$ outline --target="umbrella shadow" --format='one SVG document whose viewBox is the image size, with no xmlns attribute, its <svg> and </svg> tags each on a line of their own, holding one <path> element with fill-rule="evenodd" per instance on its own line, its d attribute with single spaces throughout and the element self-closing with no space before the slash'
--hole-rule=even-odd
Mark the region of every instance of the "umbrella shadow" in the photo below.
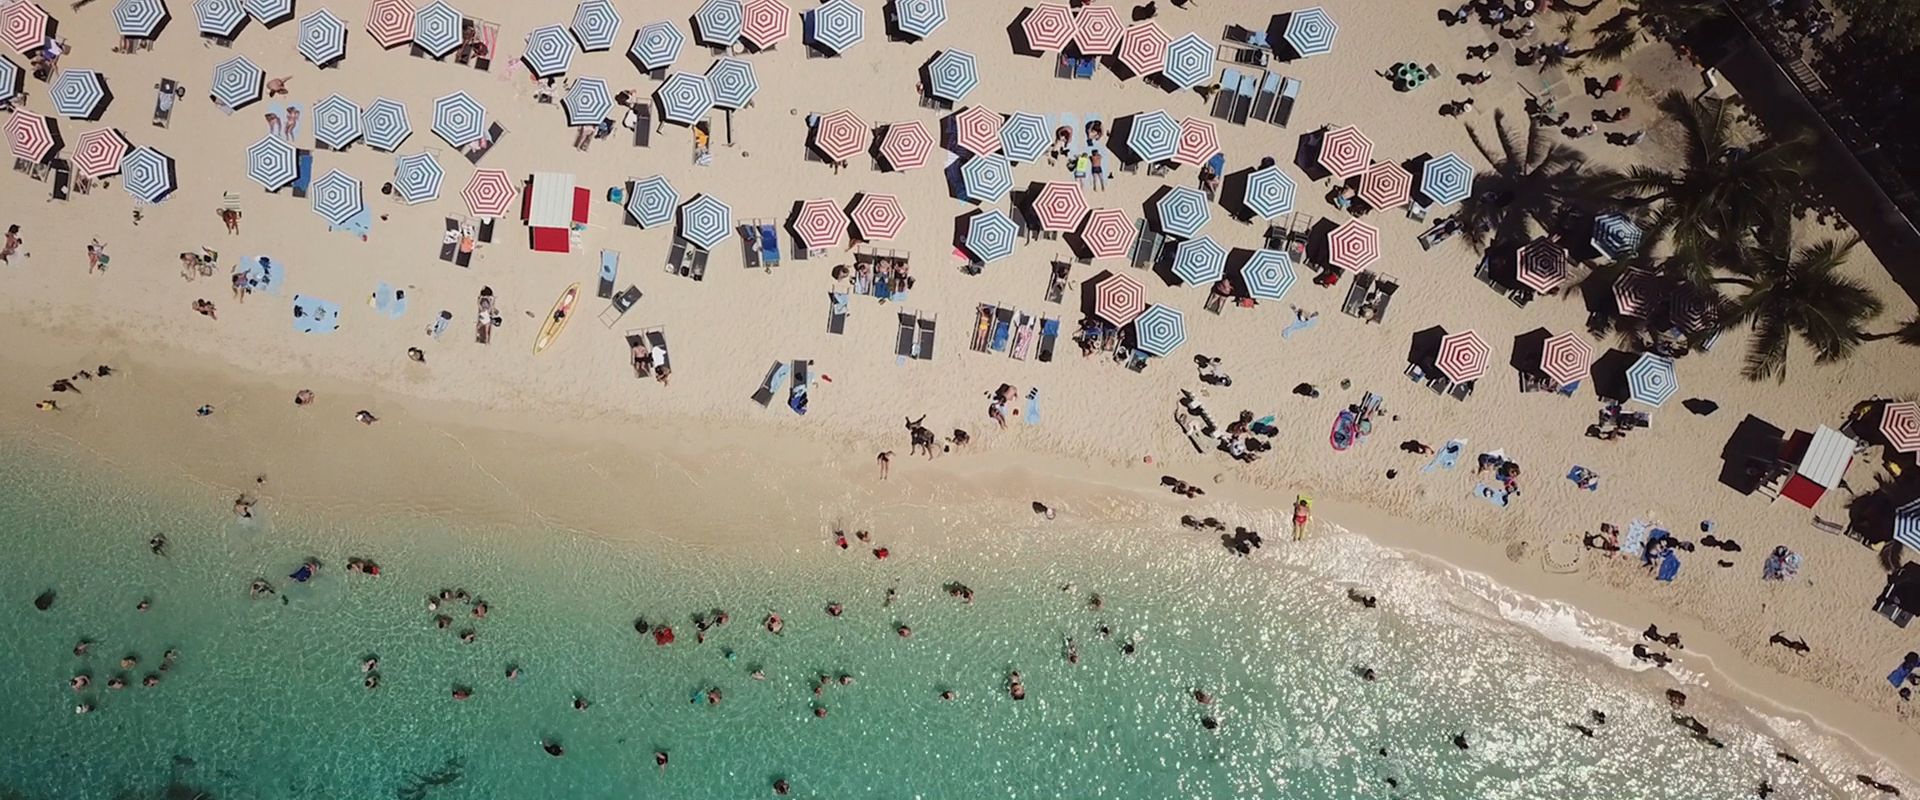
<svg viewBox="0 0 1920 800">
<path fill-rule="evenodd" d="M 1246 189 L 1249 177 L 1257 168 L 1251 166 L 1222 176 L 1222 185 L 1218 200 L 1223 209 L 1235 220 L 1247 224 L 1254 222 L 1255 213 L 1245 202 Z"/>
<path fill-rule="evenodd" d="M 934 84 L 932 68 L 932 63 L 947 51 L 941 50 L 928 57 L 919 67 L 917 71 L 920 82 L 920 98 L 922 102 L 930 107 L 945 110 L 951 110 L 954 104 L 950 101 L 932 95 L 932 88 Z"/>
<path fill-rule="evenodd" d="M 1275 59 L 1284 63 L 1298 60 L 1304 57 L 1285 38 L 1285 31 L 1295 12 L 1285 12 L 1271 16 L 1266 31 Z"/>
<path fill-rule="evenodd" d="M 1720 456 L 1723 463 L 1718 482 L 1743 495 L 1751 495 L 1761 486 L 1767 473 L 1771 470 L 1785 439 L 1785 430 L 1750 414 L 1740 421 L 1723 445 Z"/>
<path fill-rule="evenodd" d="M 1102 66 L 1114 73 L 1121 80 L 1129 80 L 1140 76 L 1128 66 L 1116 55 L 1101 55 L 1098 59 Z"/>
<path fill-rule="evenodd" d="M 888 125 L 874 126 L 870 128 L 870 141 L 867 152 L 873 164 L 880 168 L 884 172 L 896 172 L 882 155 L 881 145 L 892 126 Z"/>
<path fill-rule="evenodd" d="M 1109 270 L 1103 270 L 1080 283 L 1080 310 L 1083 318 L 1096 317 L 1098 287 L 1106 280 L 1112 277 L 1113 273 Z"/>
<path fill-rule="evenodd" d="M 1164 224 L 1159 210 L 1160 202 L 1174 190 L 1172 185 L 1163 185 L 1154 191 L 1143 203 L 1143 216 L 1155 230 L 1164 230 Z"/>
<path fill-rule="evenodd" d="M 1322 218 L 1313 223 L 1308 229 L 1307 236 L 1308 264 L 1330 264 L 1330 257 L 1329 237 L 1331 232 L 1338 228 L 1338 224 L 1329 219 Z"/>
<path fill-rule="evenodd" d="M 1224 279 L 1230 286 L 1234 297 L 1246 298 L 1252 295 L 1244 274 L 1245 267 L 1255 255 L 1255 251 L 1243 248 L 1233 248 L 1228 251 L 1225 267 Z"/>
<path fill-rule="evenodd" d="M 1170 246 L 1164 247 L 1156 257 L 1150 271 L 1162 280 L 1166 286 L 1171 287 L 1183 285 L 1184 281 L 1172 269 L 1175 255 L 1178 248 L 1178 242 L 1172 242 Z"/>
<path fill-rule="evenodd" d="M 1299 136 L 1293 163 L 1309 180 L 1318 181 L 1330 178 L 1332 173 L 1319 164 L 1318 157 L 1321 145 L 1328 128 L 1324 126 L 1318 129 L 1304 133 Z"/>
<path fill-rule="evenodd" d="M 1524 375 L 1542 375 L 1541 366 L 1545 342 L 1552 337 L 1552 333 L 1544 327 L 1540 327 L 1515 336 L 1509 359 L 1509 365 L 1518 372 Z"/>
<path fill-rule="evenodd" d="M 1606 399 L 1624 402 L 1630 399 L 1630 391 L 1627 380 L 1627 371 L 1640 359 L 1637 354 L 1610 347 L 1607 352 L 1594 361 L 1591 370 L 1594 391 L 1596 396 Z"/>
<path fill-rule="evenodd" d="M 1440 352 L 1442 340 L 1449 334 L 1443 326 L 1435 325 L 1413 334 L 1407 358 L 1408 362 L 1429 372 L 1438 372 L 1434 362 Z"/>
<path fill-rule="evenodd" d="M 1017 55 L 1035 58 L 1043 57 L 1045 53 L 1033 46 L 1024 29 L 1024 22 L 1035 12 L 1031 6 L 1022 10 L 1005 28 L 1009 43 L 1013 51 Z"/>
<path fill-rule="evenodd" d="M 954 199 L 974 203 L 977 207 L 978 203 L 966 195 L 964 176 L 962 169 L 963 161 L 956 159 L 944 166 L 942 171 L 947 183 L 949 195 Z"/>
<path fill-rule="evenodd" d="M 1139 112 L 1116 118 L 1111 124 L 1107 144 L 1110 151 L 1126 165 L 1136 165 L 1145 160 L 1130 146 L 1131 137 Z"/>
</svg>

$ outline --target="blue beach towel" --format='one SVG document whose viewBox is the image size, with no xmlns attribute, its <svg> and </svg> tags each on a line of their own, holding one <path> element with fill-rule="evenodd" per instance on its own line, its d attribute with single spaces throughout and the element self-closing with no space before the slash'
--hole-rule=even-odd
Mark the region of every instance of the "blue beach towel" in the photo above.
<svg viewBox="0 0 1920 800">
<path fill-rule="evenodd" d="M 1508 504 L 1508 499 L 1506 494 L 1500 490 L 1496 489 L 1485 484 L 1478 484 L 1474 493 L 1494 506 L 1505 508 Z"/>
<path fill-rule="evenodd" d="M 1041 420 L 1041 413 L 1039 401 L 1039 391 L 1037 387 L 1030 389 L 1027 396 L 1026 413 L 1026 425 L 1038 425 Z"/>
<path fill-rule="evenodd" d="M 1575 483 L 1577 487 L 1590 491 L 1597 491 L 1599 487 L 1599 476 L 1586 468 L 1577 465 L 1572 467 L 1567 475 L 1567 479 Z"/>
<path fill-rule="evenodd" d="M 297 332 L 326 334 L 337 330 L 339 326 L 340 308 L 337 304 L 316 298 L 296 294 L 293 299 L 293 327 Z"/>
<path fill-rule="evenodd" d="M 329 225 L 329 231 L 346 231 L 357 235 L 364 239 L 370 235 L 372 219 L 370 210 L 363 209 L 357 216 L 348 220 L 346 224 L 337 226 Z"/>
<path fill-rule="evenodd" d="M 443 334 L 452 318 L 450 312 L 443 310 L 438 317 L 429 332 L 429 334 L 432 338 L 437 339 Z"/>
<path fill-rule="evenodd" d="M 1896 687 L 1902 686 L 1908 679 L 1910 675 L 1914 672 L 1913 668 L 1903 666 L 1897 668 L 1887 675 L 1887 679 L 1889 683 Z"/>
<path fill-rule="evenodd" d="M 1676 577 L 1681 565 L 1678 557 L 1673 551 L 1669 551 L 1664 554 L 1656 576 L 1657 580 L 1664 582 L 1670 582 Z"/>
<path fill-rule="evenodd" d="M 1422 473 L 1432 472 L 1437 469 L 1451 470 L 1455 465 L 1460 455 L 1464 450 L 1465 440 L 1455 439 L 1447 442 L 1436 454 L 1429 464 L 1422 468 Z"/>
<path fill-rule="evenodd" d="M 271 257 L 259 256 L 244 256 L 232 272 L 239 274 L 245 274 L 248 288 L 252 290 L 277 296 L 285 282 L 284 265 Z"/>
<path fill-rule="evenodd" d="M 394 301 L 394 290 L 388 283 L 380 282 L 371 298 L 372 304 L 376 311 L 384 315 L 388 314 Z"/>
<path fill-rule="evenodd" d="M 1281 333 L 1283 339 L 1290 338 L 1292 334 L 1298 331 L 1303 331 L 1311 328 L 1317 324 L 1319 317 L 1317 313 L 1303 319 L 1299 319 L 1284 328 Z"/>
</svg>

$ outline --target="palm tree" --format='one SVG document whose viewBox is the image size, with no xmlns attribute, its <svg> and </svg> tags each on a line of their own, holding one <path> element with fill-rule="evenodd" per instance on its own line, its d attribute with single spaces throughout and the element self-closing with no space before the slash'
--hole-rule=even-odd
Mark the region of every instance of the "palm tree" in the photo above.
<svg viewBox="0 0 1920 800">
<path fill-rule="evenodd" d="M 1861 327 L 1882 312 L 1882 303 L 1867 286 L 1840 273 L 1849 253 L 1860 241 L 1857 237 L 1842 241 L 1829 240 L 1795 249 L 1787 234 L 1771 238 L 1771 244 L 1755 244 L 1743 249 L 1743 259 L 1735 268 L 1738 274 L 1715 279 L 1717 283 L 1744 287 L 1745 293 L 1730 301 L 1728 324 L 1747 322 L 1754 331 L 1742 375 L 1755 381 L 1771 377 L 1784 383 L 1789 346 L 1796 337 L 1814 351 L 1816 363 L 1832 363 L 1846 358 L 1868 337 Z"/>
<path fill-rule="evenodd" d="M 1634 0 L 1623 5 L 1620 11 L 1594 28 L 1594 42 L 1587 52 L 1600 61 L 1619 61 L 1645 41 L 1672 37 L 1706 21 L 1725 14 L 1720 0 Z"/>
<path fill-rule="evenodd" d="M 1562 210 L 1578 198 L 1588 195 L 1593 179 L 1583 153 L 1553 140 L 1537 121 L 1530 119 L 1523 138 L 1510 129 L 1501 110 L 1494 111 L 1495 140 L 1490 144 L 1471 124 L 1467 131 L 1476 148 L 1492 167 L 1475 176 L 1474 194 L 1462 201 L 1459 217 L 1466 240 L 1482 252 L 1492 243 L 1517 243 L 1534 237 L 1536 229 L 1552 228 Z"/>
<path fill-rule="evenodd" d="M 1892 339 L 1901 344 L 1912 346 L 1920 346 L 1920 314 L 1904 322 L 1900 327 L 1888 332 L 1868 334 L 1863 337 L 1863 341 L 1877 341 L 1887 339 Z"/>
</svg>

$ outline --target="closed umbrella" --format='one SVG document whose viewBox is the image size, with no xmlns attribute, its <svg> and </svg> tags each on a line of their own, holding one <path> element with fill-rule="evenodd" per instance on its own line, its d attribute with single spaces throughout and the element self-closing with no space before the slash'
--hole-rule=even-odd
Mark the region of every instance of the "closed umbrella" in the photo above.
<svg viewBox="0 0 1920 800">
<path fill-rule="evenodd" d="M 267 191 L 272 192 L 285 187 L 298 177 L 295 147 L 282 136 L 269 134 L 248 147 L 246 152 L 248 175 Z"/>
<path fill-rule="evenodd" d="M 1146 308 L 1146 291 L 1144 285 L 1130 275 L 1119 273 L 1109 273 L 1095 285 L 1094 315 L 1116 326 L 1124 326 L 1136 320 Z"/>
<path fill-rule="evenodd" d="M 813 127 L 811 141 L 812 147 L 831 162 L 848 161 L 871 146 L 871 130 L 868 124 L 848 109 L 839 109 L 820 117 Z"/>
<path fill-rule="evenodd" d="M 1156 304 L 1148 306 L 1133 322 L 1135 347 L 1149 354 L 1163 357 L 1178 349 L 1186 339 L 1183 314 L 1172 307 Z"/>
<path fill-rule="evenodd" d="M 522 60 L 535 76 L 543 78 L 558 76 L 570 69 L 571 60 L 575 53 L 575 43 L 566 30 L 559 25 L 549 25 L 534 29 L 528 33 Z"/>
<path fill-rule="evenodd" d="M 316 142 L 323 147 L 336 150 L 344 149 L 363 135 L 363 112 L 355 103 L 337 94 L 321 99 L 313 107 L 313 132 Z"/>
<path fill-rule="evenodd" d="M 1448 334 L 1441 339 L 1439 350 L 1435 360 L 1435 367 L 1455 384 L 1476 380 L 1485 374 L 1491 364 L 1492 354 L 1490 345 L 1474 329 Z"/>
<path fill-rule="evenodd" d="M 486 112 L 484 107 L 466 91 L 458 91 L 435 99 L 431 130 L 449 144 L 457 148 L 463 148 L 481 141 L 486 137 Z"/>
<path fill-rule="evenodd" d="M 975 155 L 983 155 L 1000 151 L 1002 144 L 1001 132 L 1005 121 L 1002 115 L 985 106 L 975 105 L 962 110 L 953 115 L 954 140 L 959 147 Z"/>
<path fill-rule="evenodd" d="M 1227 255 L 1226 250 L 1208 235 L 1182 241 L 1177 244 L 1170 270 L 1185 283 L 1191 286 L 1207 286 L 1223 278 Z"/>
<path fill-rule="evenodd" d="M 128 152 L 121 163 L 123 188 L 139 203 L 159 203 L 168 198 L 177 188 L 176 164 L 173 158 L 150 147 L 141 147 Z"/>
<path fill-rule="evenodd" d="M 725 241 L 732 233 L 732 210 L 727 204 L 707 194 L 699 194 L 680 207 L 680 221 L 681 235 L 689 241 L 702 248 L 711 248 Z"/>
<path fill-rule="evenodd" d="M 751 102 L 758 89 L 757 78 L 750 63 L 743 59 L 728 57 L 722 57 L 715 60 L 705 74 L 714 91 L 715 105 L 720 108 L 737 110 L 747 107 Z"/>
<path fill-rule="evenodd" d="M 335 227 L 343 226 L 366 210 L 361 182 L 337 170 L 332 170 L 312 182 L 310 190 L 313 211 Z"/>
<path fill-rule="evenodd" d="M 794 12 L 783 0 L 746 0 L 743 6 L 743 19 L 742 36 L 754 49 L 763 51 L 773 48 L 790 35 L 791 22 Z"/>
<path fill-rule="evenodd" d="M 997 153 L 972 156 L 962 166 L 962 187 L 967 199 L 976 202 L 997 202 L 1006 197 L 1013 185 L 1012 166 L 1005 156 Z"/>
<path fill-rule="evenodd" d="M 590 52 L 609 50 L 616 41 L 622 18 L 610 0 L 582 0 L 577 6 L 570 28 L 582 50 Z"/>
<path fill-rule="evenodd" d="M 1282 299 L 1295 282 L 1296 276 L 1290 256 L 1284 251 L 1268 249 L 1255 250 L 1241 269 L 1242 280 L 1250 297 L 1277 301 Z"/>
<path fill-rule="evenodd" d="M 1045 120 L 1042 116 L 1029 112 L 1015 112 L 1005 118 L 998 131 L 1002 150 L 1012 162 L 1037 162 L 1044 154 L 1052 139 Z"/>
<path fill-rule="evenodd" d="M 904 228 L 908 218 L 896 195 L 882 193 L 862 193 L 856 196 L 848 218 L 863 240 L 870 241 L 894 240 Z"/>
<path fill-rule="evenodd" d="M 299 24 L 297 50 L 308 61 L 318 67 L 325 67 L 343 58 L 346 53 L 347 28 L 345 22 L 324 7 L 302 17 Z"/>
<path fill-rule="evenodd" d="M 879 146 L 880 154 L 886 165 L 893 171 L 916 169 L 925 165 L 936 143 L 923 123 L 914 120 L 887 125 Z"/>
<path fill-rule="evenodd" d="M 417 10 L 408 0 L 372 0 L 366 24 L 366 31 L 382 49 L 391 49 L 411 41 L 414 33 L 414 20 Z"/>
<path fill-rule="evenodd" d="M 1179 89 L 1191 89 L 1204 83 L 1211 77 L 1215 51 L 1214 46 L 1196 33 L 1189 33 L 1170 42 L 1166 47 L 1161 72 L 1162 77 Z"/>
<path fill-rule="evenodd" d="M 695 13 L 693 19 L 696 38 L 702 43 L 714 47 L 730 47 L 737 42 L 742 32 L 744 17 L 744 8 L 739 0 L 705 0 Z"/>
<path fill-rule="evenodd" d="M 104 178 L 121 172 L 123 160 L 132 147 L 123 134 L 115 128 L 103 127 L 84 132 L 77 139 L 75 149 L 70 157 L 73 165 L 81 174 L 96 178 Z"/>
<path fill-rule="evenodd" d="M 828 1 L 808 11 L 804 20 L 807 41 L 817 49 L 833 55 L 841 55 L 864 39 L 864 9 L 849 0 L 826 0 Z"/>
<path fill-rule="evenodd" d="M 377 99 L 366 108 L 362 115 L 364 139 L 371 148 L 387 152 L 395 152 L 410 136 L 412 131 L 406 106 L 396 100 L 382 97 Z"/>
<path fill-rule="evenodd" d="M 1125 257 L 1136 232 L 1134 224 L 1123 210 L 1115 208 L 1091 209 L 1076 236 L 1082 251 L 1090 259 Z"/>
<path fill-rule="evenodd" d="M 438 199 L 445 172 L 429 152 L 397 156 L 393 183 L 395 191 L 402 201 L 410 205 Z"/>
<path fill-rule="evenodd" d="M 1167 52 L 1172 40 L 1166 32 L 1154 21 L 1148 20 L 1131 24 L 1123 34 L 1118 53 L 1118 58 L 1126 68 L 1136 76 L 1146 76 L 1160 72 L 1165 64 Z"/>
<path fill-rule="evenodd" d="M 606 119 L 614 104 L 610 91 L 605 81 L 596 77 L 584 77 L 577 80 L 562 101 L 570 126 L 596 126 Z"/>
<path fill-rule="evenodd" d="M 1040 185 L 1031 197 L 1030 204 L 1035 220 L 1043 232 L 1068 232 L 1077 228 L 1090 209 L 1078 184 L 1062 181 L 1051 181 Z"/>
<path fill-rule="evenodd" d="M 941 52 L 929 61 L 926 67 L 927 77 L 927 93 L 932 97 L 954 103 L 960 102 L 978 85 L 979 79 L 975 57 L 967 51 L 949 49 Z"/>
<path fill-rule="evenodd" d="M 1475 173 L 1471 165 L 1457 153 L 1451 151 L 1428 160 L 1422 167 L 1419 189 L 1422 196 L 1432 203 L 1440 205 L 1449 205 L 1457 203 L 1471 195 Z"/>
<path fill-rule="evenodd" d="M 1149 208 L 1157 229 L 1163 234 L 1180 238 L 1191 238 L 1199 236 L 1201 231 L 1210 221 L 1211 215 L 1209 203 L 1204 193 L 1194 187 L 1181 185 L 1167 188 Z"/>
<path fill-rule="evenodd" d="M 1328 233 L 1328 260 L 1333 266 L 1350 271 L 1364 270 L 1379 258 L 1378 229 L 1359 219 L 1349 219 Z"/>
<path fill-rule="evenodd" d="M 462 14 L 441 0 L 436 1 L 417 9 L 414 20 L 413 43 L 434 58 L 442 58 L 453 52 L 462 41 Z"/>
<path fill-rule="evenodd" d="M 672 23 L 661 21 L 642 26 L 636 33 L 629 51 L 629 57 L 647 71 L 666 69 L 674 63 L 685 42 L 685 36 Z"/>
<path fill-rule="evenodd" d="M 1276 218 L 1292 212 L 1294 205 L 1297 184 L 1276 165 L 1257 169 L 1248 174 L 1244 186 L 1243 202 L 1250 211 L 1268 219 Z"/>
<path fill-rule="evenodd" d="M 974 259 L 982 263 L 989 263 L 1008 257 L 1013 253 L 1018 235 L 1017 225 L 1000 209 L 989 209 L 970 215 L 964 242 L 965 249 Z"/>
<path fill-rule="evenodd" d="M 492 219 L 505 217 L 518 193 L 518 188 L 507 172 L 501 169 L 483 168 L 474 171 L 462 192 L 462 198 L 470 214 L 477 217 Z"/>
<path fill-rule="evenodd" d="M 1626 376 L 1630 399 L 1656 408 L 1664 404 L 1678 389 L 1676 365 L 1672 359 L 1655 353 L 1642 353 L 1636 362 L 1627 369 Z"/>
<path fill-rule="evenodd" d="M 947 12 L 945 0 L 892 0 L 896 25 L 900 33 L 918 39 L 925 39 L 947 21 Z"/>
<path fill-rule="evenodd" d="M 643 229 L 667 224 L 672 220 L 675 208 L 679 205 L 679 193 L 664 176 L 656 175 L 633 182 L 625 206 L 628 213 Z"/>
<path fill-rule="evenodd" d="M 244 56 L 236 56 L 219 63 L 213 71 L 210 93 L 214 99 L 229 109 L 238 109 L 261 99 L 264 93 L 265 72 Z"/>
</svg>

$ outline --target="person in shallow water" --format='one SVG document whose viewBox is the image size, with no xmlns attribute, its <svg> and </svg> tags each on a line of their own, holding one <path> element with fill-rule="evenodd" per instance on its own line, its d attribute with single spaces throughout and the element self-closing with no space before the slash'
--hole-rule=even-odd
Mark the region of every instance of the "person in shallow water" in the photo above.
<svg viewBox="0 0 1920 800">
<path fill-rule="evenodd" d="M 548 739 L 539 740 L 542 749 L 549 755 L 556 758 L 564 756 L 565 752 L 564 748 L 556 741 Z"/>
</svg>

